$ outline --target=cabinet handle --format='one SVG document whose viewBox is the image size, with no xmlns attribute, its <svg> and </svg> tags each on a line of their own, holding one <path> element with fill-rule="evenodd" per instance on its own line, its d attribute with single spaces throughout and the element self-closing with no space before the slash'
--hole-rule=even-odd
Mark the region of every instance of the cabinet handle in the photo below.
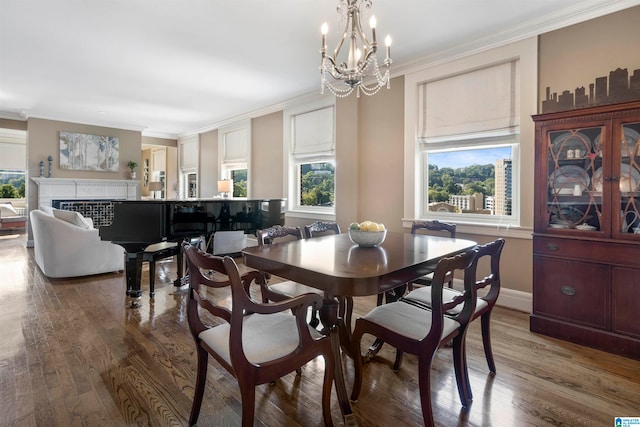
<svg viewBox="0 0 640 427">
<path fill-rule="evenodd" d="M 557 251 L 559 249 L 559 245 L 555 243 L 548 243 L 547 245 L 547 249 L 553 251 Z"/>
<path fill-rule="evenodd" d="M 576 289 L 570 286 L 561 286 L 560 289 L 561 293 L 565 294 L 563 295 L 574 296 L 576 293 Z"/>
</svg>

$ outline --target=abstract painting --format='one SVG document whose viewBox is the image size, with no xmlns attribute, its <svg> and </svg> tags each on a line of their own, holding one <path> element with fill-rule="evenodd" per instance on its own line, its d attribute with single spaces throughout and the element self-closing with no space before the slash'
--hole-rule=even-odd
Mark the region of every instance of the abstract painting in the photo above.
<svg viewBox="0 0 640 427">
<path fill-rule="evenodd" d="M 119 139 L 114 137 L 65 132 L 60 132 L 60 168 L 67 170 L 81 170 L 119 172 Z"/>
</svg>

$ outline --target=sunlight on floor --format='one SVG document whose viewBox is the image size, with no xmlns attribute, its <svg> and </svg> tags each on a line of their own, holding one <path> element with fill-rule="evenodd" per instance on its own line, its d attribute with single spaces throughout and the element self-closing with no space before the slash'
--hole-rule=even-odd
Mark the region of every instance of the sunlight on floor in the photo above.
<svg viewBox="0 0 640 427">
<path fill-rule="evenodd" d="M 22 314 L 27 311 L 28 285 L 27 258 L 25 254 L 25 236 L 18 234 L 0 235 L 0 280 L 0 337 L 0 363 L 7 358 L 12 356 L 25 345 L 22 325 L 16 323 L 15 319 L 20 319 Z"/>
</svg>

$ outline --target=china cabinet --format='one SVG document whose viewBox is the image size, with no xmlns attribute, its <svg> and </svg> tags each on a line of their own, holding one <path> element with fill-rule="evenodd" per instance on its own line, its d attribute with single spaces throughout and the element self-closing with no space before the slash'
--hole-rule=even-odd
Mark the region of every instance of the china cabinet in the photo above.
<svg viewBox="0 0 640 427">
<path fill-rule="evenodd" d="M 640 101 L 533 116 L 536 125 L 535 202 L 533 249 L 533 310 L 530 320 L 531 331 L 640 359 Z"/>
</svg>

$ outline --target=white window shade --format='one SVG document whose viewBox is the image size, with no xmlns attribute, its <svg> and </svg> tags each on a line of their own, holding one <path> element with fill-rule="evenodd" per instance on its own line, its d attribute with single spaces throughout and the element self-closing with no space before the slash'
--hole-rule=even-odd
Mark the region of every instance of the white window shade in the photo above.
<svg viewBox="0 0 640 427">
<path fill-rule="evenodd" d="M 459 75 L 421 84 L 418 88 L 418 137 L 425 142 L 440 140 L 444 137 L 483 133 L 502 134 L 513 133 L 519 125 L 519 108 L 518 61 L 510 61 Z"/>
<path fill-rule="evenodd" d="M 13 170 L 26 170 L 26 147 L 24 143 L 0 142 L 0 164 L 0 169 Z"/>
<path fill-rule="evenodd" d="M 335 148 L 334 127 L 334 111 L 332 106 L 293 116 L 292 124 L 293 144 L 293 154 L 296 156 L 308 156 L 333 152 Z"/>
<path fill-rule="evenodd" d="M 180 164 L 181 170 L 192 170 L 197 169 L 198 165 L 198 159 L 199 153 L 198 140 L 197 135 L 195 138 L 191 138 L 185 141 L 179 145 L 180 149 Z"/>
<path fill-rule="evenodd" d="M 243 163 L 248 161 L 250 152 L 250 138 L 248 129 L 240 129 L 224 133 L 223 148 L 224 152 L 223 157 L 223 163 Z"/>
</svg>

